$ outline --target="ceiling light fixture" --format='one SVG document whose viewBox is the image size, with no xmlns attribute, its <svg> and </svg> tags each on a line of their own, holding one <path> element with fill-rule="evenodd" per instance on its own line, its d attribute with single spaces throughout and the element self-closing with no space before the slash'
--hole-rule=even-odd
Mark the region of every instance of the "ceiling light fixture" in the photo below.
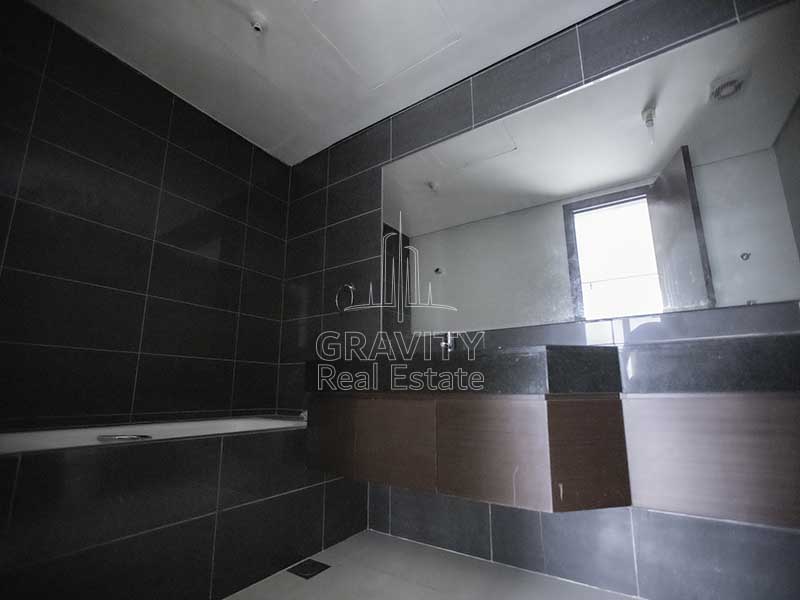
<svg viewBox="0 0 800 600">
<path fill-rule="evenodd" d="M 655 130 L 654 128 L 655 124 L 656 110 L 656 106 L 650 105 L 643 110 L 641 114 L 643 122 L 648 131 L 650 142 L 651 144 L 655 144 Z"/>
<path fill-rule="evenodd" d="M 740 93 L 744 86 L 746 81 L 746 73 L 742 72 L 731 74 L 715 79 L 710 86 L 710 90 L 709 101 L 713 102 L 717 102 L 731 98 Z"/>
</svg>

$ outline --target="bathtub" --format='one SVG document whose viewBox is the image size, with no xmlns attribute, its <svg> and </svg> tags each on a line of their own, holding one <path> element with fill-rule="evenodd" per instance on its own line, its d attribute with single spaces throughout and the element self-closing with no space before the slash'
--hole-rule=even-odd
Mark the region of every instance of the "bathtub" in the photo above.
<svg viewBox="0 0 800 600">
<path fill-rule="evenodd" d="M 213 436 L 262 431 L 306 429 L 306 421 L 298 418 L 247 417 L 236 418 L 163 423 L 103 426 L 8 433 L 0 434 L 0 455 L 102 445 L 132 443 L 140 443 L 171 439 Z"/>
</svg>

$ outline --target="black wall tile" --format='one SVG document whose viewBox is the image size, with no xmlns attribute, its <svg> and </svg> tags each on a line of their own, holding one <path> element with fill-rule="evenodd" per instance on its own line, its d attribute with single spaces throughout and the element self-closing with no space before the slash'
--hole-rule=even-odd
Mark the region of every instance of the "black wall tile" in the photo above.
<svg viewBox="0 0 800 600">
<path fill-rule="evenodd" d="M 237 351 L 236 356 L 237 360 L 274 363 L 278 361 L 278 347 L 280 336 L 280 322 L 278 321 L 241 315 L 239 324 Z"/>
<path fill-rule="evenodd" d="M 222 598 L 321 550 L 323 486 L 321 485 L 238 508 L 222 512 L 218 521 L 213 579 L 213 598 Z"/>
<path fill-rule="evenodd" d="M 33 139 L 30 145 L 20 189 L 20 198 L 144 236 L 153 236 L 158 197 L 158 188 L 141 182 L 47 144 Z"/>
<path fill-rule="evenodd" d="M 166 136 L 172 103 L 172 95 L 153 81 L 94 44 L 58 23 L 55 29 L 52 49 L 47 68 L 47 75 L 67 87 L 148 129 L 162 136 Z"/>
<path fill-rule="evenodd" d="M 162 242 L 214 259 L 236 264 L 241 264 L 244 248 L 245 225 L 201 206 L 188 202 L 166 192 L 162 197 L 159 213 L 157 239 Z"/>
<path fill-rule="evenodd" d="M 233 410 L 242 409 L 266 408 L 273 409 L 277 404 L 277 383 L 278 367 L 274 365 L 265 365 L 250 363 L 236 363 L 234 394 L 232 406 Z"/>
<path fill-rule="evenodd" d="M 370 482 L 369 487 L 368 524 L 369 529 L 375 530 L 385 533 L 389 533 L 390 527 L 390 489 L 389 485 Z"/>
<path fill-rule="evenodd" d="M 739 17 L 744 18 L 752 16 L 768 8 L 776 6 L 780 4 L 786 3 L 787 0 L 734 0 L 737 8 Z"/>
<path fill-rule="evenodd" d="M 733 20 L 735 16 L 732 0 L 636 0 L 627 2 L 579 26 L 580 41 L 583 60 L 584 76 L 588 79 L 666 48 L 675 43 Z"/>
<path fill-rule="evenodd" d="M 158 598 L 185 599 L 207 598 L 211 567 L 211 552 L 214 523 L 213 516 L 194 520 L 93 548 L 43 564 L 33 566 L 7 575 L 4 588 L 12 597 L 49 598 L 55 589 L 60 597 L 100 600 L 113 596 L 122 599 Z"/>
<path fill-rule="evenodd" d="M 0 520 L 0 534 L 5 534 L 7 525 L 7 521 L 11 505 L 19 458 L 17 455 L 0 457 Z"/>
<path fill-rule="evenodd" d="M 307 395 L 305 391 L 305 364 L 293 365 L 281 364 L 279 372 L 279 384 L 278 409 L 307 410 Z"/>
<path fill-rule="evenodd" d="M 215 508 L 220 439 L 215 437 L 187 441 L 79 449 L 24 455 L 20 470 L 9 539 L 9 551 L 5 556 L 5 564 L 22 564 L 73 551 L 130 534 L 212 512 Z"/>
<path fill-rule="evenodd" d="M 322 314 L 323 306 L 322 285 L 323 273 L 316 273 L 285 281 L 283 319 L 291 319 Z"/>
<path fill-rule="evenodd" d="M 382 200 L 382 181 L 381 168 L 376 168 L 331 186 L 328 190 L 327 223 L 329 224 L 380 208 Z"/>
<path fill-rule="evenodd" d="M 568 346 L 556 345 L 547 348 L 547 384 L 549 393 L 597 393 L 602 392 L 619 393 L 621 389 L 619 355 L 617 347 L 602 347 Z"/>
<path fill-rule="evenodd" d="M 135 354 L 102 351 L 78 350 L 9 344 L 0 344 L 0 360 L 4 366 L 4 373 L 0 380 L 0 394 L 4 399 L 0 407 L 0 419 L 29 419 L 48 416 L 74 416 L 100 414 L 127 414 L 130 408 L 137 359 Z"/>
<path fill-rule="evenodd" d="M 346 539 L 366 529 L 367 525 L 367 483 L 341 479 L 325 483 L 325 516 L 324 547 L 329 547 Z"/>
<path fill-rule="evenodd" d="M 248 224 L 259 229 L 267 232 L 279 237 L 284 238 L 286 234 L 286 223 L 287 203 L 266 193 L 255 187 L 251 187 L 250 198 L 248 212 Z"/>
<path fill-rule="evenodd" d="M 148 302 L 141 351 L 149 353 L 232 359 L 234 352 L 234 341 L 236 314 L 228 312 L 151 298 Z"/>
<path fill-rule="evenodd" d="M 291 238 L 305 233 L 311 231 L 319 229 L 325 226 L 326 197 L 326 191 L 322 190 L 292 202 L 289 207 L 288 228 L 288 237 Z"/>
<path fill-rule="evenodd" d="M 321 270 L 323 267 L 325 236 L 324 230 L 320 230 L 297 238 L 292 239 L 287 242 L 287 249 L 285 273 L 286 277 L 293 277 Z"/>
<path fill-rule="evenodd" d="M 343 285 L 348 284 L 353 285 L 355 289 L 353 296 L 353 304 L 364 304 L 368 302 L 370 285 L 373 288 L 373 300 L 379 300 L 381 287 L 380 278 L 381 258 L 377 258 L 326 270 L 325 274 L 324 303 L 324 313 L 330 313 L 337 312 L 336 301 L 336 295 Z M 348 306 L 350 302 L 349 292 L 341 291 L 339 298 L 341 308 Z"/>
<path fill-rule="evenodd" d="M 242 286 L 240 311 L 244 313 L 277 319 L 281 318 L 283 286 L 282 280 L 250 271 L 245 271 Z"/>
<path fill-rule="evenodd" d="M 13 128 L 23 133 L 27 133 L 31 124 L 35 105 L 41 79 L 41 75 L 9 63 L 0 63 L 0 89 L 4 90 L 0 98 L 0 124 Z"/>
<path fill-rule="evenodd" d="M 580 56 L 576 31 L 572 29 L 564 33 L 535 46 L 473 77 L 474 114 L 476 124 L 485 121 L 530 103 L 581 82 Z"/>
<path fill-rule="evenodd" d="M 146 289 L 152 242 L 146 239 L 55 212 L 35 205 L 20 202 L 17 206 L 11 230 L 6 259 L 6 266 L 122 289 L 142 292 Z"/>
<path fill-rule="evenodd" d="M 681 516 L 633 509 L 640 590 L 641 596 L 654 600 L 680 598 L 741 600 L 756 598 L 787 600 L 800 597 L 800 578 L 796 566 L 800 550 L 800 530 L 784 530 Z"/>
<path fill-rule="evenodd" d="M 22 166 L 26 137 L 22 133 L 0 125 L 0 194 L 13 197 L 16 193 Z"/>
<path fill-rule="evenodd" d="M 472 123 L 472 104 L 470 82 L 466 81 L 421 102 L 392 117 L 392 156 L 397 157 L 471 127 Z"/>
<path fill-rule="evenodd" d="M 343 334 L 345 331 L 355 331 L 364 333 L 371 346 L 376 335 L 381 329 L 381 311 L 377 309 L 369 309 L 371 310 L 348 311 L 343 313 L 327 314 L 323 317 L 323 331 L 335 331 Z M 392 324 L 388 323 L 384 325 L 384 331 L 390 330 Z"/>
<path fill-rule="evenodd" d="M 248 192 L 248 183 L 212 165 L 173 145 L 169 146 L 167 156 L 164 186 L 167 191 L 220 212 L 241 221 L 245 221 Z"/>
<path fill-rule="evenodd" d="M 540 520 L 539 512 L 496 505 L 492 505 L 492 535 L 493 561 L 543 573 L 545 569 Z"/>
<path fill-rule="evenodd" d="M 14 204 L 14 199 L 0 195 L 0 248 L 5 248 L 6 240 L 12 212 Z"/>
<path fill-rule="evenodd" d="M 44 83 L 39 101 L 33 132 L 35 136 L 54 143 L 104 164 L 158 186 L 160 182 L 166 143 L 151 133 L 82 98 L 57 84 L 48 80 Z"/>
<path fill-rule="evenodd" d="M 233 363 L 225 361 L 157 356 L 142 356 L 139 363 L 134 409 L 137 413 L 213 410 L 228 410 L 230 406 L 231 391 L 233 372 Z"/>
<path fill-rule="evenodd" d="M 291 170 L 291 198 L 294 199 L 300 198 L 326 186 L 328 181 L 328 150 L 324 150 L 312 156 L 293 166 Z"/>
<path fill-rule="evenodd" d="M 283 200 L 288 200 L 289 183 L 290 175 L 290 167 L 258 148 L 254 148 L 252 183 L 262 189 L 268 192 L 274 196 Z"/>
<path fill-rule="evenodd" d="M 281 362 L 292 363 L 316 359 L 315 345 L 317 337 L 321 331 L 321 317 L 313 317 L 304 319 L 291 320 L 283 323 L 281 339 Z"/>
<path fill-rule="evenodd" d="M 9 0 L 2 3 L 0 10 L 0 56 L 39 71 L 43 71 L 54 25 L 52 19 L 27 2 L 20 0 Z"/>
<path fill-rule="evenodd" d="M 249 181 L 252 144 L 207 115 L 182 100 L 176 98 L 174 108 L 170 138 L 172 142 L 239 176 Z"/>
<path fill-rule="evenodd" d="M 149 293 L 154 296 L 169 298 L 232 311 L 238 310 L 239 292 L 242 269 L 203 257 L 194 255 L 178 249 L 156 244 L 154 250 Z"/>
<path fill-rule="evenodd" d="M 309 468 L 307 464 L 306 431 L 302 430 L 230 436 L 224 442 L 221 487 L 221 506 L 225 508 L 281 494 L 317 483 L 322 482 L 322 473 Z"/>
<path fill-rule="evenodd" d="M 630 514 L 628 507 L 566 513 L 542 513 L 542 532 L 545 554 L 545 573 L 632 595 L 636 595 L 636 584 Z"/>
<path fill-rule="evenodd" d="M 386 119 L 374 125 L 331 147 L 330 152 L 330 164 L 329 183 L 333 183 L 376 165 L 382 164 L 390 159 L 390 120 Z"/>
<path fill-rule="evenodd" d="M 381 253 L 381 215 L 379 210 L 330 226 L 326 231 L 326 253 L 325 264 L 326 268 L 337 266 L 342 264 L 376 256 Z"/>
<path fill-rule="evenodd" d="M 143 296 L 12 271 L 4 270 L 0 279 L 0 296 L 4 307 L 0 314 L 0 339 L 45 344 L 137 351 L 144 300 Z"/>
<path fill-rule="evenodd" d="M 277 277 L 283 277 L 285 244 L 282 240 L 248 227 L 245 249 L 244 265 L 248 268 Z"/>
<path fill-rule="evenodd" d="M 450 496 L 414 491 L 393 487 L 391 494 L 391 534 L 485 559 L 490 559 L 489 513 L 487 504 Z"/>
</svg>

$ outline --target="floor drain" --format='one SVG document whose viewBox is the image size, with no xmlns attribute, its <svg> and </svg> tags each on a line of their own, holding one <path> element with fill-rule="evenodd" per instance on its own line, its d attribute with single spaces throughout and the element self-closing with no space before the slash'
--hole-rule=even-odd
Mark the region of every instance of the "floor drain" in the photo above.
<svg viewBox="0 0 800 600">
<path fill-rule="evenodd" d="M 312 559 L 308 559 L 288 569 L 289 572 L 305 579 L 309 579 L 330 568 L 331 566 Z"/>
</svg>

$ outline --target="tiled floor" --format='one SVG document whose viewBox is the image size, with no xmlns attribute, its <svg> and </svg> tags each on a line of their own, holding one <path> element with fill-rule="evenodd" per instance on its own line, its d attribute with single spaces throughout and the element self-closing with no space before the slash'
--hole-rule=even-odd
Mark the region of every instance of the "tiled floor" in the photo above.
<svg viewBox="0 0 800 600">
<path fill-rule="evenodd" d="M 372 532 L 363 532 L 314 556 L 316 560 L 329 564 L 331 568 L 307 581 L 284 570 L 231 596 L 227 600 L 484 600 L 617 600 L 631 597 L 596 589 L 539 574 L 524 571 Z"/>
</svg>

